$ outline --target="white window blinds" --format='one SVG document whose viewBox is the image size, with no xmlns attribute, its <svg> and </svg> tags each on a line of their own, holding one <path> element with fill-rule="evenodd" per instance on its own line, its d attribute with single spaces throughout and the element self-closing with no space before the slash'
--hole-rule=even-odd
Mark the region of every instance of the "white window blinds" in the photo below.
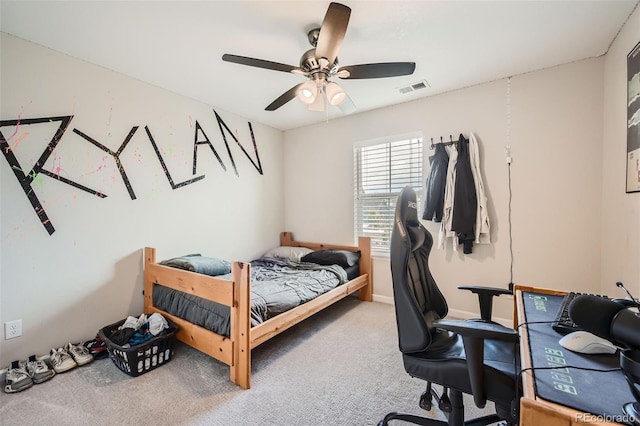
<svg viewBox="0 0 640 426">
<path fill-rule="evenodd" d="M 372 250 L 379 253 L 388 253 L 389 249 L 397 196 L 404 186 L 411 186 L 416 192 L 420 207 L 422 196 L 422 165 L 423 155 L 421 137 L 354 147 L 355 232 L 357 236 L 369 236 L 372 240 Z"/>
</svg>

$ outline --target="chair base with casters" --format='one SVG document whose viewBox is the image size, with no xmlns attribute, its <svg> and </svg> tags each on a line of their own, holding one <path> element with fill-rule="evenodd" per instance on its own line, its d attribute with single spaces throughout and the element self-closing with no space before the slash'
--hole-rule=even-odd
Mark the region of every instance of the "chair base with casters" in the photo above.
<svg viewBox="0 0 640 426">
<path fill-rule="evenodd" d="M 397 413 L 389 413 L 382 421 L 378 423 L 378 426 L 386 426 L 390 420 L 399 420 L 423 426 L 440 426 L 450 424 L 439 420 L 422 417 L 416 415 Z M 472 420 L 462 423 L 466 426 L 485 426 L 499 422 L 501 419 L 495 415 L 491 415 Z"/>
<path fill-rule="evenodd" d="M 379 422 L 377 426 L 387 426 L 391 420 L 396 420 L 408 422 L 419 425 L 426 426 L 460 425 L 471 426 L 485 426 L 499 422 L 503 419 L 496 414 L 489 415 L 478 418 L 465 421 L 464 416 L 463 394 L 461 391 L 451 390 L 450 395 L 451 407 L 451 411 L 448 415 L 448 421 L 434 419 L 417 415 L 393 412 L 386 415 L 384 419 Z"/>
<path fill-rule="evenodd" d="M 419 403 L 420 407 L 426 411 L 431 411 L 432 405 L 432 397 L 438 402 L 438 408 L 444 413 L 448 420 L 446 421 L 431 418 L 412 414 L 393 412 L 387 414 L 384 419 L 379 422 L 377 426 L 388 426 L 391 420 L 397 420 L 419 425 L 428 426 L 460 425 L 471 426 L 485 426 L 503 421 L 507 424 L 510 424 L 503 419 L 509 415 L 507 413 L 500 416 L 496 414 L 492 414 L 465 421 L 464 415 L 463 392 L 451 389 L 449 398 L 447 388 L 444 388 L 442 396 L 432 387 L 432 383 L 428 382 L 426 391 L 421 395 Z"/>
</svg>

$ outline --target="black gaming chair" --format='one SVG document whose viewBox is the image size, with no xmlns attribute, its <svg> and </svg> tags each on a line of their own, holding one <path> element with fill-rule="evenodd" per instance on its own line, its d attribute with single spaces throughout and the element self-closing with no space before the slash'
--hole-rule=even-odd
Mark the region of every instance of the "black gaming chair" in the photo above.
<svg viewBox="0 0 640 426">
<path fill-rule="evenodd" d="M 485 425 L 504 420 L 510 425 L 518 422 L 519 391 L 516 379 L 520 366 L 517 346 L 518 336 L 515 330 L 490 322 L 488 317 L 482 321 L 444 320 L 448 310 L 447 304 L 429 270 L 428 259 L 433 243 L 432 236 L 419 222 L 417 213 L 416 194 L 410 187 L 405 187 L 399 196 L 396 205 L 395 222 L 392 234 L 390 256 L 399 344 L 406 372 L 413 377 L 427 381 L 427 389 L 420 399 L 420 407 L 431 410 L 432 394 L 439 402 L 439 407 L 448 416 L 448 425 L 464 425 L 463 393 L 472 394 L 476 407 L 483 408 L 488 400 L 493 401 L 497 414 L 470 421 L 465 424 Z M 402 420 L 421 425 L 441 425 L 445 422 L 420 416 L 393 412 L 387 415 L 378 425 L 383 426 L 393 419 Z M 432 387 L 432 383 L 443 386 L 442 397 Z"/>
</svg>

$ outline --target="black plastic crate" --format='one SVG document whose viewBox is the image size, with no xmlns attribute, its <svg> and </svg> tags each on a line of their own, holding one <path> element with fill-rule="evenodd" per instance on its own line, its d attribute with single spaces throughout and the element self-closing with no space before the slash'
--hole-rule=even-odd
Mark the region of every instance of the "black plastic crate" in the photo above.
<svg viewBox="0 0 640 426">
<path fill-rule="evenodd" d="M 126 319 L 120 321 L 102 328 L 98 332 L 102 340 L 106 343 L 110 358 L 119 369 L 132 377 L 136 377 L 161 366 L 170 361 L 173 355 L 173 345 L 175 341 L 175 335 L 179 328 L 166 317 L 169 327 L 163 331 L 163 332 L 149 340 L 141 344 L 129 347 L 124 347 L 116 344 L 110 340 L 109 336 L 112 331 L 123 325 Z"/>
</svg>

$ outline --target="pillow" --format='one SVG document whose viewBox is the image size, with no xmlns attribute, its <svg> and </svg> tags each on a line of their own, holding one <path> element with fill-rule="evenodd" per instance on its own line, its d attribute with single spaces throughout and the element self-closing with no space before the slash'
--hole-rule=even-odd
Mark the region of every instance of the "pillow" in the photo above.
<svg viewBox="0 0 640 426">
<path fill-rule="evenodd" d="M 305 247 L 280 246 L 271 249 L 264 253 L 263 257 L 272 258 L 276 258 L 285 259 L 297 262 L 299 262 L 302 257 L 314 251 Z"/>
<path fill-rule="evenodd" d="M 361 255 L 361 251 L 351 252 L 353 251 L 330 249 L 326 250 L 314 251 L 302 257 L 300 261 L 314 263 L 322 265 L 331 265 L 336 264 L 345 268 L 356 265 Z"/>
</svg>

